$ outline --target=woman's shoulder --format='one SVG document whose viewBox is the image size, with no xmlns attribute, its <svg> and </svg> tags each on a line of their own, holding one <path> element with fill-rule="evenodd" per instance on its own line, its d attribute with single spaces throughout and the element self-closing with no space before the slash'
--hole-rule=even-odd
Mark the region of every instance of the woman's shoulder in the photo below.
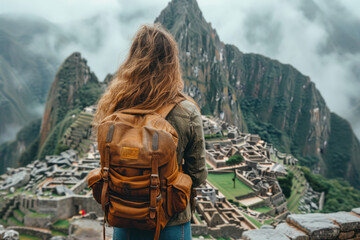
<svg viewBox="0 0 360 240">
<path fill-rule="evenodd" d="M 170 114 L 191 119 L 195 115 L 201 114 L 200 113 L 197 106 L 193 103 L 187 100 L 184 100 L 175 106 L 173 110 L 170 113 Z"/>
</svg>

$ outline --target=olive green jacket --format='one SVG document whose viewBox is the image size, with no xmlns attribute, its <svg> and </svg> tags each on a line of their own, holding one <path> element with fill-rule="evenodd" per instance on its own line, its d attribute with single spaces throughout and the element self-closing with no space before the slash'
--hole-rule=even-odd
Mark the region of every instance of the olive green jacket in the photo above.
<svg viewBox="0 0 360 240">
<path fill-rule="evenodd" d="M 196 106 L 189 101 L 185 100 L 173 108 L 166 118 L 166 119 L 175 129 L 178 135 L 177 157 L 179 165 L 184 158 L 184 163 L 183 168 L 184 172 L 190 176 L 193 182 L 193 188 L 196 187 L 205 182 L 207 175 L 207 170 L 205 156 L 205 146 L 202 121 L 201 114 Z M 179 225 L 190 221 L 191 217 L 191 208 L 189 204 L 184 212 L 174 215 L 167 226 Z"/>
</svg>

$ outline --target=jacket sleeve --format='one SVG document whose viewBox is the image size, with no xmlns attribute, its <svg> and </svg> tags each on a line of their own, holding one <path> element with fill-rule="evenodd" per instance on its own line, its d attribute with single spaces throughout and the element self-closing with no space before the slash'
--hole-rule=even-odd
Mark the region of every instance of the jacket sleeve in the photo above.
<svg viewBox="0 0 360 240">
<path fill-rule="evenodd" d="M 188 143 L 184 151 L 184 172 L 188 174 L 192 179 L 193 183 L 192 187 L 196 187 L 205 182 L 207 175 L 207 170 L 205 156 L 205 145 L 203 129 L 202 120 L 199 110 L 196 107 L 190 116 L 190 129 L 189 134 L 190 134 Z"/>
</svg>

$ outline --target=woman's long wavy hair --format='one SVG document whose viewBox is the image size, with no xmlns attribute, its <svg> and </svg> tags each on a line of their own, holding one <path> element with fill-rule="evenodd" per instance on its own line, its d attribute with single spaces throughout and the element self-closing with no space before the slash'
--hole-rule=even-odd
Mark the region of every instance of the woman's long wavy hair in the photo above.
<svg viewBox="0 0 360 240">
<path fill-rule="evenodd" d="M 136 34 L 133 40 L 128 57 L 119 68 L 115 76 L 104 94 L 99 101 L 94 120 L 95 127 L 107 116 L 118 110 L 132 108 L 157 110 L 166 103 L 172 103 L 177 96 L 184 96 L 182 92 L 184 85 L 181 76 L 177 45 L 172 35 L 165 30 L 159 23 L 152 25 L 145 25 L 140 28 Z"/>
</svg>

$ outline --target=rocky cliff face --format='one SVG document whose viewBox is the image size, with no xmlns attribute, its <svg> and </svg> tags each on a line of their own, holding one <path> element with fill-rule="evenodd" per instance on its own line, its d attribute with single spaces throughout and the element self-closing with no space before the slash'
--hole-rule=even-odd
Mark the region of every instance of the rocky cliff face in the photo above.
<svg viewBox="0 0 360 240">
<path fill-rule="evenodd" d="M 53 154 L 61 145 L 62 138 L 68 127 L 75 121 L 77 116 L 84 107 L 92 105 L 96 103 L 103 91 L 102 86 L 93 72 L 91 72 L 86 60 L 81 57 L 80 53 L 73 53 L 62 63 L 57 72 L 50 90 L 48 94 L 45 111 L 42 119 L 34 122 L 21 129 L 14 141 L 3 143 L 0 147 L 1 170 L 0 173 L 5 171 L 7 167 L 15 167 L 26 164 L 38 158 L 42 159 L 47 155 Z"/>
<path fill-rule="evenodd" d="M 282 151 L 291 152 L 305 164 L 313 166 L 320 163 L 322 174 L 333 177 L 344 177 L 360 187 L 360 180 L 356 172 L 360 170 L 360 150 L 359 143 L 347 121 L 330 112 L 323 98 L 309 78 L 290 66 L 257 54 L 245 54 L 241 52 L 234 46 L 225 44 L 221 42 L 216 32 L 204 18 L 195 0 L 172 0 L 155 21 L 160 23 L 174 35 L 179 45 L 183 76 L 186 86 L 185 90 L 198 101 L 204 114 L 214 114 L 238 126 L 243 130 L 260 134 L 264 140 L 272 143 Z M 341 161 L 337 161 L 331 149 L 335 146 L 342 151 L 337 153 L 342 156 Z M 344 132 L 340 125 L 348 126 Z M 336 165 L 338 169 L 332 169 Z M 340 133 L 341 139 L 337 138 Z"/>
<path fill-rule="evenodd" d="M 41 160 L 47 155 L 52 154 L 61 142 L 61 139 L 66 130 L 72 123 L 79 112 L 85 107 L 95 104 L 102 93 L 103 89 L 97 78 L 93 72 L 91 72 L 86 60 L 81 57 L 80 53 L 75 52 L 71 55 L 63 62 L 58 70 L 49 92 L 43 117 L 40 134 L 40 147 L 38 156 Z"/>
<path fill-rule="evenodd" d="M 55 79 L 51 86 L 48 96 L 42 122 L 40 136 L 40 144 L 43 145 L 47 137 L 56 124 L 63 120 L 68 111 L 72 110 L 77 107 L 85 107 L 80 97 L 79 90 L 84 86 L 88 84 L 91 85 L 99 85 L 97 78 L 90 70 L 85 59 L 81 58 L 80 53 L 74 53 L 64 61 L 57 72 Z M 91 96 L 83 96 L 87 98 Z"/>
</svg>

